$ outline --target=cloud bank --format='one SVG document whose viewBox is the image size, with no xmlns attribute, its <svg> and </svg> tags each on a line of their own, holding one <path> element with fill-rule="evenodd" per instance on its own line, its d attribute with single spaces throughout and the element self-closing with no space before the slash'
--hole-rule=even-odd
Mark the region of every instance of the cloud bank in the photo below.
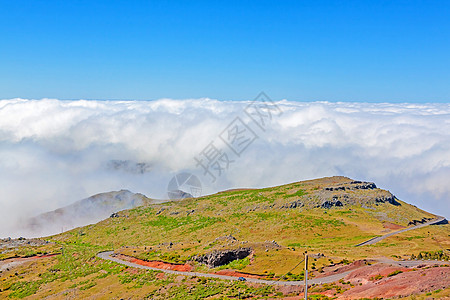
<svg viewBox="0 0 450 300">
<path fill-rule="evenodd" d="M 191 172 L 201 180 L 204 194 L 235 187 L 262 187 L 326 176 L 340 175 L 376 182 L 379 187 L 388 189 L 401 199 L 431 212 L 450 217 L 450 104 L 376 104 L 360 103 L 296 102 L 282 101 L 276 102 L 282 113 L 272 115 L 272 120 L 266 119 L 263 129 L 244 112 L 251 101 L 221 101 L 206 99 L 139 101 L 79 101 L 9 99 L 0 101 L 0 236 L 10 236 L 16 223 L 28 217 L 63 206 L 101 192 L 126 189 L 155 198 L 167 198 L 167 185 L 172 177 L 179 172 Z M 255 139 L 246 146 L 244 138 L 240 140 L 246 148 L 237 155 L 225 144 L 224 137 L 230 139 L 231 125 L 236 118 L 254 133 Z M 195 159 L 206 158 L 205 154 L 213 154 L 211 145 L 223 154 L 222 165 L 228 165 L 220 173 L 213 169 L 216 181 L 200 167 Z"/>
</svg>

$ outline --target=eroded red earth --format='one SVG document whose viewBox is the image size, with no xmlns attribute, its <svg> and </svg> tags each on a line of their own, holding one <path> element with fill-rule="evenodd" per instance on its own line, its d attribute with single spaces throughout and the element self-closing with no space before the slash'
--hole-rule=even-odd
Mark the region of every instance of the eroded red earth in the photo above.
<svg viewBox="0 0 450 300">
<path fill-rule="evenodd" d="M 154 261 L 149 261 L 143 260 L 128 256 L 120 254 L 117 254 L 116 257 L 122 260 L 126 261 L 140 265 L 145 266 L 161 269 L 168 270 L 180 271 L 184 272 L 188 272 L 192 271 L 192 266 L 188 264 L 176 264 L 153 260 Z"/>
<path fill-rule="evenodd" d="M 446 266 L 432 267 L 427 267 L 420 269 L 396 267 L 388 266 L 384 264 L 378 264 L 369 266 L 353 271 L 343 279 L 355 285 L 355 287 L 351 288 L 343 293 L 338 299 L 349 299 L 372 298 L 376 297 L 387 298 L 405 296 L 429 292 L 450 287 L 450 267 Z M 402 273 L 388 277 L 395 271 L 402 271 Z M 377 280 L 372 278 L 379 275 L 384 277 Z"/>
</svg>

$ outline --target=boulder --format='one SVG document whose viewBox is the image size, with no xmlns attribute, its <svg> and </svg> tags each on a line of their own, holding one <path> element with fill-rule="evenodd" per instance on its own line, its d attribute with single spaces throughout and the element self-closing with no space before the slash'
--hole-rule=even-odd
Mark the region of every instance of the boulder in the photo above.
<svg viewBox="0 0 450 300">
<path fill-rule="evenodd" d="M 385 203 L 387 202 L 393 205 L 400 205 L 400 204 L 397 200 L 396 202 L 396 197 L 390 193 L 388 194 L 390 195 L 386 195 L 380 196 L 375 198 L 375 202 L 378 203 Z"/>
<path fill-rule="evenodd" d="M 327 187 L 325 187 L 324 190 L 329 191 L 343 191 L 348 190 L 371 189 L 375 189 L 377 188 L 375 184 L 376 183 L 371 182 L 353 181 L 349 183 L 340 184 L 335 186 Z"/>
<path fill-rule="evenodd" d="M 209 267 L 212 268 L 228 264 L 232 261 L 239 259 L 243 259 L 251 254 L 252 250 L 251 248 L 237 248 L 239 249 L 227 250 L 215 250 L 207 254 L 195 257 L 194 260 L 201 263 L 205 264 Z"/>
<path fill-rule="evenodd" d="M 315 206 L 321 208 L 328 209 L 332 208 L 334 206 L 338 207 L 342 207 L 343 205 L 344 204 L 340 201 L 336 199 L 338 199 L 337 197 L 333 197 L 332 200 L 327 200 L 323 202 L 318 206 Z"/>
<path fill-rule="evenodd" d="M 119 214 L 117 213 L 112 213 L 110 216 L 110 218 L 118 218 L 119 216 Z"/>
</svg>

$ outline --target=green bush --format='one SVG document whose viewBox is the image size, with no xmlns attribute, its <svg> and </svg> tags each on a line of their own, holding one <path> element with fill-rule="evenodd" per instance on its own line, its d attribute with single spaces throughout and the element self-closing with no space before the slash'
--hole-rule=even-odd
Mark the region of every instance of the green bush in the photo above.
<svg viewBox="0 0 450 300">
<path fill-rule="evenodd" d="M 413 260 L 420 260 L 424 259 L 428 260 L 443 260 L 447 261 L 450 260 L 450 257 L 445 253 L 441 250 L 437 251 L 424 251 L 420 252 L 417 256 L 413 254 L 411 255 L 410 259 Z"/>
<path fill-rule="evenodd" d="M 397 271 L 394 271 L 387 275 L 387 277 L 391 277 L 401 273 L 403 273 L 403 271 L 399 270 L 395 270 Z"/>
</svg>

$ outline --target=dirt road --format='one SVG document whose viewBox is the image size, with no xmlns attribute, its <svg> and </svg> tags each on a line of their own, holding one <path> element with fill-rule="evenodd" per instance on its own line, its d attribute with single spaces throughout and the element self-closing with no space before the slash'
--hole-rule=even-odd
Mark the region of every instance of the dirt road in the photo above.
<svg viewBox="0 0 450 300">
<path fill-rule="evenodd" d="M 238 277 L 222 275 L 214 274 L 210 273 L 188 272 L 177 271 L 171 270 L 161 269 L 145 266 L 138 264 L 122 260 L 115 257 L 112 257 L 113 251 L 108 251 L 106 252 L 101 252 L 97 254 L 98 257 L 107 260 L 131 267 L 150 270 L 153 270 L 171 274 L 189 276 L 193 276 L 211 278 L 215 278 L 234 281 L 239 280 Z M 330 275 L 330 276 L 319 278 L 314 278 L 308 279 L 308 284 L 312 284 L 329 283 L 337 281 L 343 278 L 347 275 L 354 270 L 350 270 L 342 273 Z M 247 282 L 267 284 L 274 285 L 294 285 L 292 286 L 304 285 L 304 281 L 276 281 L 259 279 L 251 278 L 246 278 Z"/>
<path fill-rule="evenodd" d="M 361 246 L 374 244 L 388 237 L 404 232 L 411 230 L 421 228 L 430 225 L 436 224 L 441 222 L 445 220 L 445 218 L 440 216 L 438 216 L 438 218 L 425 223 L 414 226 L 400 230 L 393 232 L 389 233 L 385 235 L 373 238 L 356 245 L 354 246 Z"/>
</svg>

